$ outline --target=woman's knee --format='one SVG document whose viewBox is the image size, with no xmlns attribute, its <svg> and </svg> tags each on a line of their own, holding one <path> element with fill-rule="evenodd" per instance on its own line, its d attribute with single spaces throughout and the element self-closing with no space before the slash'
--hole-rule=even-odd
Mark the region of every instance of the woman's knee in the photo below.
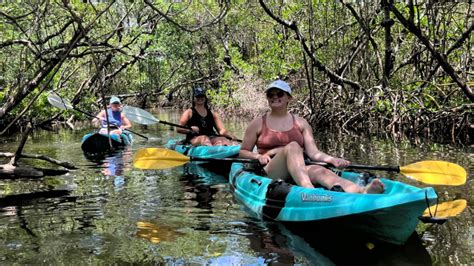
<svg viewBox="0 0 474 266">
<path fill-rule="evenodd" d="M 195 137 L 191 140 L 191 144 L 195 145 L 196 146 L 201 145 L 208 146 L 212 145 L 211 141 L 210 141 L 209 137 L 203 135 Z"/>
<path fill-rule="evenodd" d="M 217 137 L 213 139 L 212 140 L 212 144 L 216 146 L 228 146 L 230 143 L 226 138 L 222 137 Z"/>
<path fill-rule="evenodd" d="M 297 142 L 293 141 L 291 142 L 285 146 L 285 151 L 291 155 L 291 154 L 303 152 L 303 150 L 302 148 Z"/>
<path fill-rule="evenodd" d="M 322 166 L 314 165 L 310 166 L 309 165 L 308 173 L 311 177 L 315 177 L 315 178 L 323 176 L 334 175 L 334 172 Z"/>
</svg>

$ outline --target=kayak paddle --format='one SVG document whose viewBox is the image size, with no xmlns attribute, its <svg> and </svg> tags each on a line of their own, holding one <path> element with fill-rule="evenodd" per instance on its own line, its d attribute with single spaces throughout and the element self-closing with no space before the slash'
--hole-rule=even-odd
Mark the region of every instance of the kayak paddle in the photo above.
<svg viewBox="0 0 474 266">
<path fill-rule="evenodd" d="M 430 207 L 425 210 L 422 216 L 418 217 L 423 223 L 431 223 L 442 224 L 448 220 L 448 217 L 453 217 L 459 215 L 467 206 L 467 201 L 464 199 L 455 200 L 434 205 Z"/>
<path fill-rule="evenodd" d="M 455 200 L 441 203 L 436 205 L 434 205 L 424 211 L 423 216 L 427 216 L 442 217 L 444 218 L 449 217 L 453 217 L 459 215 L 467 206 L 467 201 L 464 199 L 459 199 Z"/>
<path fill-rule="evenodd" d="M 52 91 L 48 96 L 48 102 L 52 105 L 60 109 L 65 110 L 74 110 L 93 118 L 99 118 L 94 115 L 81 110 L 72 106 L 70 102 L 61 97 Z M 148 140 L 148 137 L 144 135 L 138 133 L 129 129 L 125 129 L 128 131 L 132 132 L 132 133 L 137 135 Z"/>
<path fill-rule="evenodd" d="M 383 171 L 391 171 L 400 173 L 405 176 L 427 184 L 436 185 L 451 185 L 455 186 L 464 184 L 466 182 L 467 174 L 466 170 L 460 166 L 456 164 L 444 161 L 422 161 L 403 166 L 381 166 L 359 165 L 350 165 L 346 168 L 353 169 L 378 170 Z"/>
<path fill-rule="evenodd" d="M 345 168 L 350 169 L 361 169 L 370 170 L 391 171 L 400 173 L 403 175 L 427 184 L 438 185 L 461 185 L 466 182 L 467 172 L 460 166 L 453 163 L 442 161 L 422 161 L 404 166 L 381 166 L 359 165 L 350 165 Z M 161 148 L 145 148 L 137 151 L 133 160 L 133 164 L 136 168 L 147 169 L 164 169 L 183 165 L 191 161 L 225 161 L 251 163 L 258 163 L 259 160 L 238 158 L 203 158 L 189 157 L 172 150 Z M 330 166 L 329 164 L 320 162 L 307 162 L 307 164 L 316 164 L 326 166 Z"/>
<path fill-rule="evenodd" d="M 191 129 L 190 127 L 172 123 L 165 121 L 160 120 L 147 111 L 137 107 L 128 106 L 124 106 L 123 110 L 128 119 L 129 119 L 135 123 L 141 124 L 148 125 L 159 123 L 160 123 L 180 128 L 192 130 Z M 239 139 L 238 139 L 234 141 L 241 142 L 243 141 Z M 229 139 L 231 138 L 225 137 Z"/>
<path fill-rule="evenodd" d="M 213 161 L 222 162 L 226 161 L 233 162 L 256 163 L 256 161 L 251 159 L 235 158 L 209 158 L 189 157 L 178 152 L 169 149 L 161 148 L 145 148 L 137 151 L 134 156 L 133 161 L 134 167 L 142 169 L 152 169 L 159 170 L 164 169 L 171 168 L 183 165 L 191 161 L 198 161 L 211 162 Z"/>
</svg>

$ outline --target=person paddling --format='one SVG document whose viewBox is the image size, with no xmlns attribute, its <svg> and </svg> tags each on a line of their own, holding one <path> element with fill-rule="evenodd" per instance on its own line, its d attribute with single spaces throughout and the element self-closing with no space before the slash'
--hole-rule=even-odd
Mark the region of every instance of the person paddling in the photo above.
<svg viewBox="0 0 474 266">
<path fill-rule="evenodd" d="M 101 126 L 100 133 L 107 134 L 107 133 L 112 134 L 118 134 L 120 135 L 123 131 L 132 127 L 131 123 L 122 112 L 122 108 L 121 102 L 119 98 L 115 96 L 111 96 L 107 110 L 103 110 L 96 115 L 96 117 L 92 121 L 93 124 L 97 126 Z M 107 132 L 107 125 L 109 125 L 110 132 Z M 108 122 L 106 121 L 108 117 Z"/>
<path fill-rule="evenodd" d="M 238 138 L 226 129 L 220 118 L 216 113 L 211 111 L 208 105 L 208 99 L 203 88 L 198 87 L 193 89 L 193 94 L 192 107 L 184 111 L 180 119 L 179 124 L 191 128 L 189 129 L 178 128 L 177 132 L 187 135 L 183 143 L 189 143 L 195 146 L 228 146 L 233 144 L 230 140 L 235 140 Z"/>
<path fill-rule="evenodd" d="M 320 165 L 305 165 L 304 153 L 312 160 L 325 162 L 336 167 L 345 167 L 351 163 L 344 159 L 331 156 L 319 150 L 315 143 L 311 126 L 305 119 L 288 112 L 288 104 L 293 99 L 291 87 L 283 80 L 277 80 L 268 85 L 265 91 L 270 111 L 262 116 L 256 118 L 247 126 L 239 154 L 241 158 L 257 159 L 262 166 L 265 174 L 271 178 L 286 180 L 292 178 L 296 184 L 303 187 L 312 188 L 318 184 L 330 189 L 352 193 L 383 193 L 384 185 L 379 179 L 375 179 L 364 188 L 346 179 L 340 177 L 330 170 Z M 252 152 L 256 145 L 258 152 Z"/>
</svg>

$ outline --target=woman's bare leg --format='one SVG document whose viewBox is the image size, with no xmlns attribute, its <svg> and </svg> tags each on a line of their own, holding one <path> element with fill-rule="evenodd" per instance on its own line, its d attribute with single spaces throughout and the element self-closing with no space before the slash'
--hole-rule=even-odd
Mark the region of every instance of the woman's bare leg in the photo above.
<svg viewBox="0 0 474 266">
<path fill-rule="evenodd" d="M 361 187 L 354 183 L 344 178 L 340 177 L 330 170 L 322 166 L 314 165 L 310 165 L 312 166 L 307 166 L 309 175 L 313 184 L 319 184 L 329 189 L 337 185 L 341 186 L 345 192 L 350 193 L 371 193 L 375 194 L 379 193 L 383 193 L 384 189 L 383 183 L 378 179 L 373 180 L 370 184 L 365 187 Z"/>
<path fill-rule="evenodd" d="M 212 145 L 215 146 L 230 146 L 231 144 L 231 143 L 227 138 L 223 137 L 215 137 L 211 139 Z"/>
<path fill-rule="evenodd" d="M 208 136 L 202 135 L 195 137 L 189 141 L 194 146 L 212 146 L 212 144 Z"/>
<path fill-rule="evenodd" d="M 291 176 L 296 183 L 298 185 L 303 187 L 312 188 L 314 187 L 311 182 L 306 169 L 303 154 L 303 149 L 295 142 L 291 142 L 277 153 L 264 168 L 265 172 L 271 177 L 275 179 L 282 179 L 284 180 Z"/>
</svg>

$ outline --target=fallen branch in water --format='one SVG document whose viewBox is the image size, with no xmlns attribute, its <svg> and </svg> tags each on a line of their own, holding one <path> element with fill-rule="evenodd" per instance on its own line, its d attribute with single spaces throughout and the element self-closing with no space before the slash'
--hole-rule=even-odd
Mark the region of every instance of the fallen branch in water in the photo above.
<svg viewBox="0 0 474 266">
<path fill-rule="evenodd" d="M 32 154 L 20 154 L 20 158 L 29 158 L 38 159 L 50 162 L 54 164 L 62 166 L 68 169 L 79 169 L 71 163 L 64 161 L 62 161 L 52 158 L 42 155 Z M 15 153 L 6 152 L 0 152 L 0 157 L 13 158 L 15 155 Z"/>
</svg>

